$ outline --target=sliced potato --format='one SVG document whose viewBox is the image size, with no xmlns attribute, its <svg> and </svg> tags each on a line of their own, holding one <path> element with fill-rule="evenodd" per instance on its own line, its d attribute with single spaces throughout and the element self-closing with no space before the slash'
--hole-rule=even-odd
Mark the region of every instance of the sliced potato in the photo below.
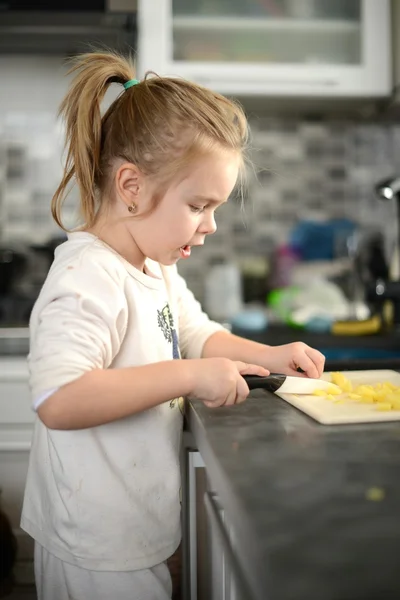
<svg viewBox="0 0 400 600">
<path fill-rule="evenodd" d="M 327 388 L 326 392 L 331 395 L 340 395 L 342 392 L 343 391 L 339 388 L 333 385 L 331 385 Z"/>
<path fill-rule="evenodd" d="M 313 395 L 324 397 L 327 395 L 327 391 L 326 390 L 316 389 L 315 391 L 314 389 Z"/>
<path fill-rule="evenodd" d="M 354 387 L 349 379 L 342 372 L 330 372 L 331 383 L 336 385 L 327 388 L 327 390 L 315 390 L 313 395 L 332 401 L 336 404 L 340 404 L 353 401 L 363 404 L 375 404 L 378 411 L 400 410 L 400 386 L 397 386 L 390 382 L 379 382 L 375 384 L 361 384 Z"/>
</svg>

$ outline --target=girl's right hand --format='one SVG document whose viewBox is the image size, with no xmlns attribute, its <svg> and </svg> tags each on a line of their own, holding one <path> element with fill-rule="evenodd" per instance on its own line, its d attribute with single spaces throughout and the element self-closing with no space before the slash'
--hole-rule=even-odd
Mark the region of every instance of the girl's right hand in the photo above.
<svg viewBox="0 0 400 600">
<path fill-rule="evenodd" d="M 243 402 L 247 397 L 249 393 L 249 389 L 247 384 L 241 375 L 250 374 L 264 376 L 269 375 L 269 371 L 261 366 L 255 365 L 220 357 L 206 358 L 190 361 L 193 371 L 193 381 L 192 390 L 190 395 L 199 399 L 207 406 L 212 408 L 224 405 L 231 405 Z"/>
</svg>

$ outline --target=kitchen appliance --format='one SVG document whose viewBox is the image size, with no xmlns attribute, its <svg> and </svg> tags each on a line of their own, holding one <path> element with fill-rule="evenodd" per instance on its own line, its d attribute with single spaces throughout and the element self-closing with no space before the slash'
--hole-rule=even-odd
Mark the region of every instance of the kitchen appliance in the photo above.
<svg viewBox="0 0 400 600">
<path fill-rule="evenodd" d="M 31 311 L 46 277 L 54 257 L 54 252 L 57 246 L 67 240 L 65 235 L 58 235 L 41 244 L 11 244 L 0 246 L 0 327 L 24 327 L 28 325 Z"/>
<path fill-rule="evenodd" d="M 13 287 L 17 280 L 23 273 L 27 262 L 27 258 L 23 251 L 14 248 L 10 246 L 0 246 L 0 297 L 7 295 L 12 291 Z"/>
<path fill-rule="evenodd" d="M 394 421 L 400 421 L 400 410 L 394 410 L 385 412 L 381 412 L 377 410 L 376 404 L 365 404 L 358 402 L 348 402 L 339 400 L 333 401 L 314 395 L 302 395 L 283 393 L 278 390 L 276 394 L 284 400 L 308 415 L 320 423 L 328 425 L 358 423 Z M 359 371 L 343 371 L 343 375 L 352 382 L 353 386 L 364 385 L 373 385 L 384 382 L 389 382 L 400 387 L 400 373 L 390 370 L 361 370 Z M 323 373 L 322 378 L 328 381 L 330 377 L 329 373 Z"/>
<path fill-rule="evenodd" d="M 0 0 L 0 53 L 12 53 L 61 54 L 71 55 L 89 51 L 90 47 L 105 47 L 123 51 L 136 47 L 136 0 L 130 0 L 52 0 Z"/>
<path fill-rule="evenodd" d="M 28 324 L 29 318 L 35 299 L 29 290 L 21 288 L 21 284 L 24 280 L 28 269 L 28 256 L 22 247 L 18 248 L 8 245 L 6 246 L 0 246 L 0 327 L 19 326 Z"/>
<path fill-rule="evenodd" d="M 327 390 L 330 388 L 334 388 L 339 391 L 339 388 L 335 385 L 322 379 L 314 379 L 306 377 L 294 376 L 294 377 L 283 374 L 272 373 L 268 376 L 246 375 L 243 376 L 250 390 L 260 388 L 273 392 L 303 394 L 311 394 L 316 390 Z"/>
<path fill-rule="evenodd" d="M 241 311 L 243 297 L 241 277 L 240 271 L 235 262 L 226 259 L 222 257 L 215 257 L 211 262 L 210 268 L 205 279 L 205 296 L 204 301 L 207 312 L 212 319 L 221 322 L 229 322 Z"/>
</svg>

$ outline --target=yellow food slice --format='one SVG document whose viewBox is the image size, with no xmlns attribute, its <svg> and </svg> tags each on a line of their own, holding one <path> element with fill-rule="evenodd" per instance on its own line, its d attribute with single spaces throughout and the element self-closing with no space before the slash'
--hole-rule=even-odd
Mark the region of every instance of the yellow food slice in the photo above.
<svg viewBox="0 0 400 600">
<path fill-rule="evenodd" d="M 335 395 L 340 395 L 342 392 L 343 391 L 339 388 L 333 385 L 330 385 L 326 390 L 328 394 Z"/>
<path fill-rule="evenodd" d="M 362 397 L 359 401 L 360 403 L 367 404 L 374 404 L 374 400 L 373 399 L 371 396 L 362 396 Z"/>
<path fill-rule="evenodd" d="M 327 391 L 319 389 L 315 389 L 317 390 L 314 390 L 313 395 L 320 396 L 325 396 L 327 395 Z"/>
<path fill-rule="evenodd" d="M 397 386 L 390 382 L 386 382 L 383 384 L 390 388 L 394 391 L 400 389 Z"/>
<path fill-rule="evenodd" d="M 361 386 L 357 386 L 354 390 L 354 392 L 363 396 L 368 396 L 373 397 L 375 392 L 372 386 L 368 385 L 359 385 Z"/>
<path fill-rule="evenodd" d="M 326 390 L 315 390 L 313 395 L 332 401 L 336 404 L 340 404 L 353 401 L 363 404 L 376 404 L 376 410 L 381 411 L 400 410 L 400 387 L 388 381 L 378 382 L 375 384 L 361 384 L 354 387 L 349 379 L 342 372 L 330 372 L 331 383 L 338 387 L 331 386 Z"/>
</svg>

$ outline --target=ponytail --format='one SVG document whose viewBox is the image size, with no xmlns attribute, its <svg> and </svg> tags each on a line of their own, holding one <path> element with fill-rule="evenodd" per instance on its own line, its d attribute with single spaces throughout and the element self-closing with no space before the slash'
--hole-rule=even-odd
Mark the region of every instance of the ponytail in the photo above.
<svg viewBox="0 0 400 600">
<path fill-rule="evenodd" d="M 130 60 L 113 53 L 87 53 L 75 58 L 73 66 L 68 73 L 76 73 L 69 90 L 60 107 L 59 114 L 65 121 L 66 129 L 66 143 L 67 155 L 63 177 L 52 199 L 51 206 L 52 215 L 56 223 L 63 229 L 67 231 L 63 224 L 61 215 L 63 203 L 67 195 L 67 188 L 74 176 L 79 187 L 80 195 L 80 210 L 85 226 L 91 226 L 95 220 L 99 205 L 99 200 L 96 193 L 98 181 L 101 177 L 102 120 L 100 106 L 105 94 L 111 83 L 119 83 L 123 84 L 134 77 L 134 67 Z"/>
</svg>

